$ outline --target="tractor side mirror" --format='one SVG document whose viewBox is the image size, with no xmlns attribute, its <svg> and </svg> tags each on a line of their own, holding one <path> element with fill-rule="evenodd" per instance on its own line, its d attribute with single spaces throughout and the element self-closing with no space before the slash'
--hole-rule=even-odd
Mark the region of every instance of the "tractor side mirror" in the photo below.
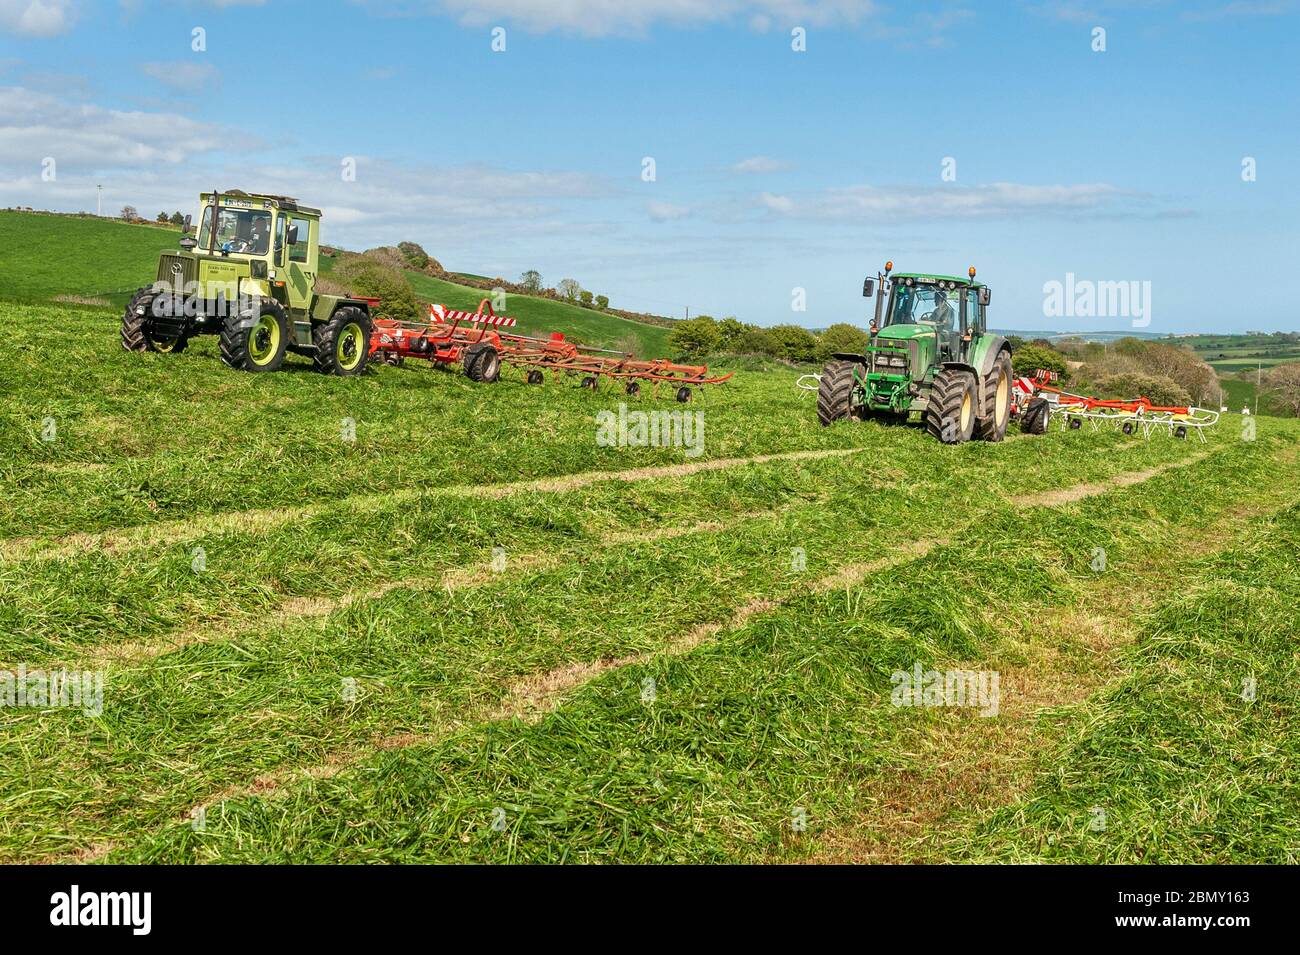
<svg viewBox="0 0 1300 955">
<path fill-rule="evenodd" d="M 872 297 L 874 290 L 874 284 L 875 280 L 871 278 L 865 278 L 863 285 L 863 297 Z"/>
<path fill-rule="evenodd" d="M 290 225 L 287 231 L 287 241 L 289 245 L 295 245 L 298 241 L 298 225 Z"/>
<path fill-rule="evenodd" d="M 990 303 L 991 295 L 990 290 L 986 285 L 978 290 L 978 301 L 981 306 L 988 306 Z"/>
<path fill-rule="evenodd" d="M 184 235 L 188 235 L 192 230 L 192 215 L 186 215 L 184 219 L 182 231 Z"/>
</svg>

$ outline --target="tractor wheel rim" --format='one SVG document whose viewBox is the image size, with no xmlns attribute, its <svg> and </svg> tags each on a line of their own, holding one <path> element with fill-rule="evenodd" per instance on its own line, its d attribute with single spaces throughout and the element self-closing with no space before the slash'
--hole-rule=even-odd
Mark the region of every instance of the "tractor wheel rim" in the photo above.
<svg viewBox="0 0 1300 955">
<path fill-rule="evenodd" d="M 337 347 L 337 357 L 339 366 L 345 370 L 351 370 L 358 366 L 361 359 L 361 352 L 360 343 L 362 339 L 362 333 L 359 325 L 355 323 L 349 323 L 342 331 L 339 337 Z"/>
<path fill-rule="evenodd" d="M 272 314 L 268 313 L 262 315 L 251 331 L 249 337 L 249 351 L 250 357 L 255 364 L 261 365 L 269 362 L 279 348 L 280 332 L 279 326 Z"/>
<path fill-rule="evenodd" d="M 961 431 L 964 433 L 970 422 L 971 410 L 971 403 L 970 392 L 966 391 L 963 395 L 959 418 Z"/>
<path fill-rule="evenodd" d="M 1007 418 L 1009 411 L 1009 384 L 1006 374 L 999 377 L 996 395 L 995 415 L 999 423 Z"/>
</svg>

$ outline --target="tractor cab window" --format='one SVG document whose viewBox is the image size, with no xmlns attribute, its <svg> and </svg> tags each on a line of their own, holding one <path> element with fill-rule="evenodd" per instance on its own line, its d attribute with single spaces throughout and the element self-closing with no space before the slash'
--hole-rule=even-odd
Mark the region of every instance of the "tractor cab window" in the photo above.
<svg viewBox="0 0 1300 955">
<path fill-rule="evenodd" d="M 310 220 L 294 217 L 290 222 L 290 228 L 297 227 L 296 241 L 290 247 L 290 259 L 294 262 L 303 263 L 309 261 L 309 244 Z"/>
<path fill-rule="evenodd" d="M 947 330 L 956 326 L 958 320 L 957 305 L 953 300 L 959 293 L 955 291 L 949 292 L 931 285 L 905 285 L 895 282 L 893 289 L 892 307 L 885 321 L 885 325 L 904 324 L 925 324 Z"/>
<path fill-rule="evenodd" d="M 983 319 L 982 308 L 979 303 L 977 289 L 970 288 L 965 293 L 968 326 L 972 332 L 977 334 L 983 332 Z"/>
<path fill-rule="evenodd" d="M 272 217 L 270 211 L 237 209 L 222 207 L 217 217 L 215 247 L 218 251 L 256 255 L 265 255 L 270 246 L 271 224 Z M 198 238 L 199 248 L 207 249 L 212 239 L 213 215 L 213 206 L 205 208 Z"/>
</svg>

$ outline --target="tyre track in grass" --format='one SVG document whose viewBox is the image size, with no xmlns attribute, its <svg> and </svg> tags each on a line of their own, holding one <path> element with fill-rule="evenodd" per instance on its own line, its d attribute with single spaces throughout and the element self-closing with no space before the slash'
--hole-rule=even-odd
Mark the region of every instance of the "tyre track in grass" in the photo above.
<svg viewBox="0 0 1300 955">
<path fill-rule="evenodd" d="M 0 562 L 46 560 L 79 555 L 91 549 L 114 554 L 141 548 L 172 544 L 200 537 L 229 532 L 262 533 L 296 521 L 306 520 L 328 509 L 346 505 L 359 512 L 428 497 L 499 499 L 526 493 L 563 493 L 603 483 L 633 482 L 684 477 L 699 473 L 773 462 L 818 460 L 864 453 L 868 447 L 821 449 L 685 462 L 680 464 L 647 466 L 616 471 L 593 471 L 497 484 L 469 484 L 430 488 L 408 488 L 373 494 L 360 494 L 310 506 L 228 512 L 196 519 L 135 526 L 108 531 L 49 537 L 29 537 L 0 540 Z"/>
<path fill-rule="evenodd" d="M 925 558 L 931 551 L 952 542 L 959 534 L 937 536 L 903 545 L 902 551 L 878 560 L 845 565 L 778 600 L 753 599 L 736 610 L 726 622 L 700 625 L 668 641 L 662 648 L 648 652 L 592 661 L 579 661 L 511 681 L 496 704 L 470 712 L 434 732 L 385 734 L 363 743 L 342 748 L 330 759 L 310 766 L 282 767 L 247 782 L 227 787 L 195 804 L 178 822 L 188 821 L 196 809 L 210 809 L 225 801 L 251 797 L 278 798 L 298 781 L 328 779 L 357 765 L 376 752 L 438 743 L 468 725 L 514 720 L 535 723 L 558 708 L 574 692 L 591 681 L 620 668 L 645 663 L 662 656 L 684 654 L 708 642 L 724 631 L 737 629 L 759 615 L 772 611 L 808 593 L 853 587 L 872 574 L 895 569 Z M 1066 498 L 1071 502 L 1105 493 L 1113 488 L 1091 481 Z M 1121 486 L 1128 487 L 1141 482 L 1131 476 L 1148 472 L 1121 472 L 1127 477 Z M 102 858 L 117 847 L 101 844 L 101 850 L 86 861 Z M 1204 455 L 1200 454 L 1169 466 L 1198 463 Z"/>
<path fill-rule="evenodd" d="M 999 717 L 989 720 L 959 709 L 935 708 L 905 748 L 915 757 L 895 773 L 878 777 L 865 790 L 858 821 L 821 835 L 818 848 L 803 861 L 821 863 L 929 863 L 946 861 L 943 840 L 955 831 L 971 832 L 992 811 L 1017 802 L 1037 780 L 1040 758 L 1068 725 L 1086 717 L 1086 700 L 1124 675 L 1124 653 L 1136 640 L 1144 617 L 1184 586 L 1186 567 L 1208 554 L 1230 549 L 1255 529 L 1248 523 L 1300 503 L 1293 486 L 1264 487 L 1251 502 L 1224 507 L 1218 518 L 1181 535 L 1168 563 L 1146 562 L 1122 576 L 1101 577 L 1084 591 L 1080 602 L 1057 617 L 1050 642 L 1036 645 L 1026 640 L 1019 648 L 1030 656 L 1029 663 L 999 668 L 1003 691 Z M 1056 507 L 1091 495 L 1034 495 L 1034 507 Z M 1294 468 L 1299 450 L 1291 445 L 1276 456 L 1279 468 Z M 991 660 L 956 662 L 951 667 L 969 669 L 987 667 Z M 1081 668 L 1070 654 L 1083 656 L 1089 663 Z M 773 861 L 789 857 L 779 852 Z"/>
</svg>

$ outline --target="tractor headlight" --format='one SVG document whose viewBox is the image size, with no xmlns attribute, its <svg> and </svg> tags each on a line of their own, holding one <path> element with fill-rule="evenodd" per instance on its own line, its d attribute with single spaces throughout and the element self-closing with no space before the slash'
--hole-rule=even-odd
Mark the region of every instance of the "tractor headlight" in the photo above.
<svg viewBox="0 0 1300 955">
<path fill-rule="evenodd" d="M 905 357 L 899 356 L 889 358 L 889 366 L 900 368 L 905 367 L 906 363 Z"/>
</svg>

